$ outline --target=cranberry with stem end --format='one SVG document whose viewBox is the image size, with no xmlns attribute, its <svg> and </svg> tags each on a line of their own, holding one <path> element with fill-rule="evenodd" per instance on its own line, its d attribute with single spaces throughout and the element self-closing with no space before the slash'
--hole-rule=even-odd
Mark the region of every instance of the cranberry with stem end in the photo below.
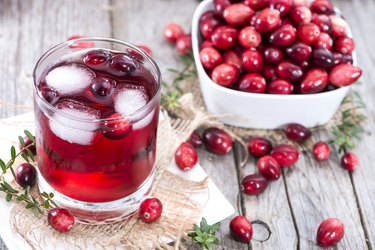
<svg viewBox="0 0 375 250">
<path fill-rule="evenodd" d="M 248 49 L 257 47 L 261 44 L 262 40 L 261 34 L 257 31 L 256 31 L 254 27 L 250 26 L 247 26 L 240 31 L 239 36 L 239 42 L 241 46 Z"/>
<path fill-rule="evenodd" d="M 202 64 L 205 69 L 212 69 L 218 65 L 222 62 L 222 57 L 219 51 L 218 51 L 214 48 L 205 48 L 201 50 L 199 56 Z"/>
<path fill-rule="evenodd" d="M 350 85 L 357 81 L 361 76 L 363 71 L 359 68 L 350 64 L 341 64 L 336 66 L 331 70 L 331 71 L 329 75 L 329 80 L 331 84 L 337 87 L 341 87 Z"/>
<path fill-rule="evenodd" d="M 295 41 L 296 37 L 296 30 L 293 26 L 289 24 L 285 24 L 273 31 L 269 38 L 269 41 L 272 45 L 276 46 L 283 47 L 287 46 L 291 44 Z"/>
<path fill-rule="evenodd" d="M 344 225 L 339 219 L 335 218 L 328 218 L 323 221 L 319 226 L 317 233 L 316 239 L 319 246 L 326 247 L 331 247 L 335 245 L 343 238 L 344 234 Z"/>
<path fill-rule="evenodd" d="M 289 167 L 298 161 L 299 156 L 299 152 L 298 151 L 294 146 L 286 144 L 282 144 L 273 148 L 271 152 L 270 151 L 270 156 L 271 156 L 277 160 L 280 165 L 281 166 L 285 167 Z"/>
<path fill-rule="evenodd" d="M 233 50 L 228 50 L 223 53 L 223 63 L 230 64 L 238 68 L 238 70 L 241 70 L 242 66 L 242 59 L 238 53 Z"/>
<path fill-rule="evenodd" d="M 178 38 L 177 39 L 175 45 L 177 51 L 182 55 L 186 55 L 190 53 L 192 49 L 192 43 L 191 34 L 185 34 L 187 35 L 182 35 Z"/>
<path fill-rule="evenodd" d="M 219 49 L 229 49 L 234 47 L 237 43 L 238 37 L 238 33 L 237 29 L 231 26 L 227 25 L 223 26 L 221 26 L 215 29 L 212 34 L 211 36 L 211 40 L 214 46 Z"/>
<path fill-rule="evenodd" d="M 174 23 L 170 23 L 166 25 L 163 31 L 164 37 L 168 42 L 175 43 L 178 38 L 184 34 L 184 30 L 183 29 L 179 24 Z"/>
<path fill-rule="evenodd" d="M 347 34 L 349 27 L 346 21 L 340 17 L 339 16 L 331 15 L 330 17 L 329 15 L 332 25 L 332 30 L 331 34 L 336 37 L 339 37 L 347 35 Z"/>
<path fill-rule="evenodd" d="M 305 75 L 304 79 L 301 81 L 300 88 L 301 93 L 306 94 L 310 94 L 317 93 L 325 89 L 328 84 L 328 74 L 325 70 L 319 69 L 310 69 Z"/>
<path fill-rule="evenodd" d="M 261 55 L 257 50 L 253 49 L 248 49 L 250 50 L 246 50 L 242 55 L 242 66 L 246 72 L 251 73 L 259 73 L 262 71 L 264 63 L 263 64 L 263 59 Z"/>
<path fill-rule="evenodd" d="M 229 153 L 232 148 L 233 141 L 232 140 L 228 133 L 223 130 L 218 128 L 210 127 L 205 130 L 203 134 L 203 141 L 207 149 L 211 152 L 220 155 L 224 155 L 228 153 Z"/>
<path fill-rule="evenodd" d="M 295 82 L 299 80 L 303 77 L 303 70 L 297 65 L 290 62 L 286 60 L 285 60 L 278 64 L 278 65 L 276 69 L 277 75 L 282 79 L 286 80 L 290 82 Z"/>
<path fill-rule="evenodd" d="M 258 13 L 255 22 L 255 29 L 261 33 L 266 33 L 271 31 L 277 27 L 280 21 L 280 12 L 277 10 L 269 8 L 264 9 Z"/>
<path fill-rule="evenodd" d="M 263 52 L 263 57 L 266 62 L 270 64 L 276 64 L 280 63 L 283 57 L 283 53 L 281 49 L 274 47 L 267 47 Z"/>
<path fill-rule="evenodd" d="M 257 165 L 260 174 L 261 174 L 265 177 L 270 180 L 275 180 L 279 178 L 281 174 L 281 169 L 279 164 L 277 160 L 271 156 L 270 156 L 267 155 L 262 157 L 258 160 Z"/>
<path fill-rule="evenodd" d="M 294 23 L 298 24 L 303 23 L 310 23 L 312 18 L 312 14 L 309 8 L 305 6 L 300 6 L 292 8 L 289 14 Z"/>
<path fill-rule="evenodd" d="M 187 141 L 188 142 L 194 147 L 196 148 L 200 148 L 201 147 L 203 143 L 203 139 L 202 138 L 198 133 L 197 131 L 194 131 L 190 136 Z"/>
<path fill-rule="evenodd" d="M 150 223 L 155 221 L 161 216 L 163 208 L 163 206 L 160 200 L 156 198 L 147 198 L 140 204 L 139 211 L 139 218 L 143 221 L 147 223 Z"/>
<path fill-rule="evenodd" d="M 181 170 L 186 171 L 192 170 L 198 162 L 198 158 L 196 150 L 190 143 L 186 142 L 183 142 L 177 149 L 175 153 L 175 160 L 176 164 Z"/>
<path fill-rule="evenodd" d="M 332 48 L 333 44 L 333 40 L 330 35 L 326 34 L 328 33 L 321 32 L 321 33 L 318 38 L 314 45 L 316 49 L 317 48 L 324 48 L 330 50 Z"/>
<path fill-rule="evenodd" d="M 249 243 L 252 237 L 253 231 L 252 225 L 250 221 L 244 216 L 236 216 L 231 220 L 230 225 L 230 232 L 232 237 L 237 241 L 245 243 Z"/>
<path fill-rule="evenodd" d="M 255 157 L 260 157 L 268 154 L 272 149 L 272 145 L 270 141 L 264 138 L 260 137 L 253 137 L 255 138 L 250 138 L 247 146 L 248 150 L 249 153 Z"/>
<path fill-rule="evenodd" d="M 260 75 L 258 74 L 248 73 L 250 74 L 243 75 L 240 79 L 238 85 L 238 89 L 241 91 L 255 93 L 261 93 L 265 92 L 266 86 L 266 82 L 264 78 Z"/>
<path fill-rule="evenodd" d="M 16 181 L 21 187 L 26 188 L 27 186 L 31 186 L 35 184 L 37 176 L 37 172 L 35 167 L 32 165 L 28 163 L 21 163 L 16 169 Z"/>
<path fill-rule="evenodd" d="M 341 161 L 343 167 L 350 171 L 353 171 L 358 167 L 359 161 L 358 157 L 353 153 L 349 152 L 348 152 L 344 154 Z"/>
<path fill-rule="evenodd" d="M 211 75 L 211 79 L 216 83 L 222 86 L 227 87 L 228 87 L 234 84 L 238 79 L 240 74 L 239 69 L 235 66 L 230 64 L 224 63 L 217 66 L 212 70 Z"/>
<path fill-rule="evenodd" d="M 110 139 L 120 139 L 125 137 L 129 134 L 131 133 L 133 127 L 131 122 L 126 118 L 122 115 L 118 113 L 112 113 L 105 114 L 103 118 L 107 120 L 104 123 L 103 134 L 104 136 Z"/>
<path fill-rule="evenodd" d="M 241 183 L 244 193 L 248 195 L 258 195 L 262 193 L 267 188 L 268 184 L 268 180 L 263 176 L 259 174 L 251 174 L 253 175 L 248 175 L 244 177 Z"/>
<path fill-rule="evenodd" d="M 251 18 L 255 13 L 254 10 L 253 10 L 246 5 L 242 3 L 236 3 L 226 7 L 223 13 L 223 16 L 227 23 L 231 25 L 237 26 L 241 26 L 245 25 L 249 23 Z"/>
<path fill-rule="evenodd" d="M 317 48 L 316 50 L 315 48 L 312 54 L 312 60 L 315 66 L 320 68 L 324 68 L 326 69 L 331 67 L 334 66 L 334 58 L 332 53 L 330 50 L 323 48 Z"/>
<path fill-rule="evenodd" d="M 221 25 L 221 21 L 214 17 L 208 17 L 210 18 L 202 19 L 201 18 L 200 25 L 200 29 L 202 36 L 206 39 L 211 39 L 211 37 L 215 29 Z"/>
<path fill-rule="evenodd" d="M 307 24 L 303 24 L 298 27 L 297 33 L 299 41 L 300 41 L 306 44 L 311 45 L 309 44 L 314 44 L 317 40 L 320 34 L 320 30 L 318 26 L 313 23 L 305 23 Z"/>
<path fill-rule="evenodd" d="M 294 88 L 293 84 L 292 84 L 287 81 L 281 79 L 277 79 L 269 83 L 267 86 L 266 92 L 270 94 L 290 94 L 293 92 Z"/>
<path fill-rule="evenodd" d="M 330 14 L 334 13 L 334 9 L 332 3 L 328 0 L 314 0 L 310 6 L 311 11 L 320 14 Z"/>
<path fill-rule="evenodd" d="M 286 50 L 285 50 L 288 57 L 294 60 L 299 61 L 305 61 L 309 58 L 312 51 L 312 49 L 309 45 L 299 42 L 297 42 L 286 48 Z"/>
<path fill-rule="evenodd" d="M 273 8 L 279 11 L 280 12 L 280 16 L 282 16 L 286 15 L 289 11 L 292 5 L 292 0 L 270 0 L 270 4 L 271 8 Z"/>
<path fill-rule="evenodd" d="M 68 232 L 74 226 L 75 222 L 74 216 L 70 214 L 68 210 L 61 208 L 53 208 L 55 209 L 51 209 L 48 213 L 48 223 L 56 230 L 60 232 Z"/>
<path fill-rule="evenodd" d="M 354 40 L 351 38 L 347 37 L 343 36 L 345 37 L 340 37 L 336 40 L 334 48 L 335 50 L 336 51 L 342 54 L 347 55 L 351 55 L 355 48 Z"/>
<path fill-rule="evenodd" d="M 307 128 L 300 124 L 294 123 L 290 123 L 285 127 L 284 131 L 288 139 L 295 142 L 301 143 L 305 141 L 312 136 L 311 131 Z"/>
<path fill-rule="evenodd" d="M 328 144 L 326 142 L 320 141 L 315 144 L 313 148 L 313 154 L 314 158 L 318 161 L 324 161 L 328 159 L 330 155 L 330 148 Z"/>
</svg>

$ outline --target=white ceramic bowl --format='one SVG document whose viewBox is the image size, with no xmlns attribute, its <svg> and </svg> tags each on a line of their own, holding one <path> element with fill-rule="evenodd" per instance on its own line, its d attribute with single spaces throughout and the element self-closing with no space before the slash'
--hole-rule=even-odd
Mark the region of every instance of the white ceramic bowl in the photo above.
<svg viewBox="0 0 375 250">
<path fill-rule="evenodd" d="M 273 129 L 278 128 L 286 124 L 295 122 L 303 125 L 307 127 L 313 127 L 325 124 L 331 119 L 339 107 L 343 99 L 349 91 L 350 87 L 343 87 L 333 91 L 315 94 L 291 95 L 256 94 L 229 89 L 221 86 L 212 81 L 205 71 L 199 59 L 199 46 L 202 40 L 199 27 L 199 21 L 201 16 L 205 11 L 213 9 L 213 0 L 205 0 L 199 4 L 194 14 L 192 26 L 192 36 L 193 50 L 196 67 L 204 100 L 207 108 L 210 113 L 217 114 L 233 114 L 233 117 L 221 119 L 226 124 L 247 128 L 268 129 Z M 355 62 L 355 56 L 353 53 L 353 58 Z"/>
</svg>

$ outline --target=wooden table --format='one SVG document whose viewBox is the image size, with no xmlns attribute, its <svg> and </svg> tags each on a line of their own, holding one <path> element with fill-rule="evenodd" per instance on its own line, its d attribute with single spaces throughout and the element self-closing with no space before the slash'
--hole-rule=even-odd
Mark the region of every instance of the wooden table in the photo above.
<svg viewBox="0 0 375 250">
<path fill-rule="evenodd" d="M 236 208 L 237 212 L 242 211 L 249 219 L 259 219 L 268 223 L 273 233 L 267 242 L 262 243 L 253 242 L 254 249 L 319 249 L 315 242 L 315 236 L 318 225 L 325 217 L 334 216 L 344 220 L 346 233 L 337 248 L 358 250 L 375 248 L 375 168 L 373 164 L 375 160 L 375 109 L 375 88 L 372 84 L 375 80 L 375 0 L 334 0 L 335 4 L 341 9 L 351 26 L 356 40 L 359 63 L 364 70 L 361 87 L 357 87 L 365 101 L 369 118 L 366 134 L 355 151 L 361 159 L 360 166 L 352 175 L 339 167 L 339 154 L 333 153 L 328 162 L 318 163 L 312 159 L 311 153 L 304 153 L 296 166 L 290 169 L 284 169 L 282 178 L 274 183 L 259 197 L 250 197 L 239 192 L 239 183 L 246 174 L 255 172 L 255 160 L 251 159 L 243 169 L 238 166 L 239 150 L 235 149 L 233 153 L 226 156 L 216 156 L 201 150 L 199 154 L 199 161 L 228 199 Z M 186 30 L 190 30 L 191 18 L 198 1 L 192 0 L 69 0 L 0 0 L 0 102 L 0 117 L 3 118 L 29 111 L 32 104 L 32 70 L 37 60 L 47 49 L 74 34 L 113 37 L 130 41 L 136 44 L 146 44 L 153 50 L 155 59 L 162 69 L 164 80 L 171 79 L 166 67 L 181 67 L 177 54 L 171 46 L 164 41 L 161 31 L 167 22 L 176 22 L 182 24 Z M 247 249 L 247 245 L 234 242 L 229 235 L 230 218 L 222 222 L 219 235 L 221 242 L 217 249 Z M 313 135 L 315 140 L 327 138 L 328 132 Z M 7 249 L 0 238 L 0 250 Z"/>
</svg>

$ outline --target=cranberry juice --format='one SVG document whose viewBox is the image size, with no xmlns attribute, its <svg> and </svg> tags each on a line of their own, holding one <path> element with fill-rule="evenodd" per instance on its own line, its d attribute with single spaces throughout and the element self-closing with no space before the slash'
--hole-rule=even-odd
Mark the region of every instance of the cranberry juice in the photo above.
<svg viewBox="0 0 375 250">
<path fill-rule="evenodd" d="M 62 194 L 74 199 L 87 202 L 106 202 L 116 200 L 130 195 L 136 191 L 152 176 L 155 162 L 156 144 L 156 137 L 159 109 L 158 84 L 155 77 L 145 65 L 135 51 L 127 53 L 120 53 L 105 49 L 90 49 L 65 56 L 42 73 L 37 81 L 36 116 L 37 126 L 36 133 L 37 143 L 38 165 L 40 172 L 49 185 Z"/>
</svg>

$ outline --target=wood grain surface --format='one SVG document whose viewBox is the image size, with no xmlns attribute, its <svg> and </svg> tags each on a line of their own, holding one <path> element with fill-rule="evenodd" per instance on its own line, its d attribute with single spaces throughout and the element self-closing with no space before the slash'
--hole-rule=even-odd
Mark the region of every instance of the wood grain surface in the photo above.
<svg viewBox="0 0 375 250">
<path fill-rule="evenodd" d="M 349 249 L 358 250 L 375 248 L 375 170 L 374 166 L 375 158 L 375 70 L 375 0 L 332 0 L 343 13 L 350 25 L 357 44 L 358 63 L 364 71 L 360 86 L 355 87 L 362 95 L 367 107 L 366 112 L 369 118 L 366 128 L 366 134 L 355 151 L 360 159 L 360 166 L 352 175 L 340 167 L 340 157 L 335 151 L 327 162 L 318 163 L 312 159 L 311 152 L 304 152 L 295 167 L 283 170 L 283 177 L 272 183 L 264 193 L 257 197 L 250 197 L 240 192 L 240 182 L 245 175 L 257 172 L 255 159 L 251 158 L 245 167 L 240 167 L 238 162 L 241 157 L 240 147 L 235 147 L 232 153 L 226 156 L 216 156 L 203 150 L 199 150 L 199 159 L 201 164 L 221 190 L 225 196 L 236 208 L 236 215 L 242 213 L 252 220 L 259 219 L 267 222 L 272 231 L 271 238 L 264 243 L 253 241 L 252 249 L 278 249 L 282 250 L 297 249 L 321 249 L 316 245 L 315 238 L 318 225 L 324 218 L 332 216 L 340 218 L 345 223 L 345 236 L 335 249 Z M 5 0 L 0 0 L 0 119 L 32 110 L 32 73 L 34 65 L 43 52 L 72 35 L 103 36 L 117 38 L 141 45 L 148 45 L 153 51 L 154 57 L 161 69 L 164 80 L 168 82 L 173 77 L 167 68 L 178 68 L 182 67 L 177 54 L 172 46 L 164 41 L 162 34 L 163 27 L 169 22 L 181 23 L 187 32 L 190 28 L 192 15 L 199 1 L 192 0 Z M 249 249 L 250 246 L 236 242 L 229 235 L 229 227 L 230 217 L 222 222 L 219 235 L 221 242 L 215 249 Z M 254 238 L 261 239 L 266 234 L 262 228 L 255 226 Z M 314 141 L 328 139 L 328 132 L 314 134 Z M 0 250 L 7 249 L 0 238 Z M 191 244 L 188 249 L 199 249 Z"/>
</svg>

